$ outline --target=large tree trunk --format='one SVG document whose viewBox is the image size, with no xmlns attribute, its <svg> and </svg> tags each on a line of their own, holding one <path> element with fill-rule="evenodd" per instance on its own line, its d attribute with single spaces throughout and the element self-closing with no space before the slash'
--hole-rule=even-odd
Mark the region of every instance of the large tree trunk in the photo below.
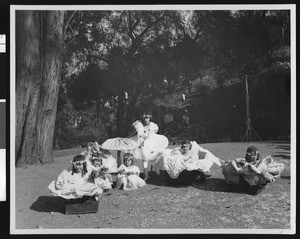
<svg viewBox="0 0 300 239">
<path fill-rule="evenodd" d="M 16 154 L 16 162 L 17 166 L 32 164 L 49 162 L 53 161 L 52 156 L 52 147 L 57 105 L 60 75 L 62 62 L 63 27 L 64 11 L 18 11 L 16 14 L 16 100 L 16 146 L 15 150 Z"/>
</svg>

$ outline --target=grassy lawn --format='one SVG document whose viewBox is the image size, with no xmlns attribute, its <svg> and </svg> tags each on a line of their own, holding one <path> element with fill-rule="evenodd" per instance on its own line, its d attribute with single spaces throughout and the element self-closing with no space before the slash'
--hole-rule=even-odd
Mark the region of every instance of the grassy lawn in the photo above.
<svg viewBox="0 0 300 239">
<path fill-rule="evenodd" d="M 70 228 L 97 229 L 118 228 L 141 229 L 170 229 L 174 228 L 185 229 L 289 229 L 291 220 L 290 215 L 291 206 L 290 201 L 291 182 L 290 177 L 290 142 L 254 142 L 262 156 L 270 155 L 279 162 L 284 163 L 286 167 L 281 176 L 274 183 L 268 184 L 264 190 L 257 196 L 248 195 L 240 191 L 234 191 L 227 185 L 221 172 L 221 168 L 216 165 L 212 167 L 212 176 L 202 183 L 196 185 L 182 186 L 169 186 L 158 180 L 159 178 L 153 171 L 148 185 L 135 191 L 124 191 L 112 189 L 102 195 L 100 200 L 98 214 L 65 215 L 63 211 L 62 200 L 51 195 L 47 188 L 51 181 L 57 178 L 60 172 L 69 166 L 73 155 L 85 150 L 82 148 L 54 151 L 54 162 L 50 164 L 29 166 L 22 168 L 16 168 L 16 179 L 15 183 L 16 193 L 15 207 L 16 229 L 57 229 Z M 223 143 L 201 144 L 201 146 L 209 150 L 218 157 L 227 160 L 239 157 L 244 157 L 246 148 L 252 143 L 229 142 Z"/>
</svg>

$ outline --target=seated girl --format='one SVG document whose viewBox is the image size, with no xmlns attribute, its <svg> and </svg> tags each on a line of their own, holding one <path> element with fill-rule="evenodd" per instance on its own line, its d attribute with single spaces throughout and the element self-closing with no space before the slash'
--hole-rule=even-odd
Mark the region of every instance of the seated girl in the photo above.
<svg viewBox="0 0 300 239">
<path fill-rule="evenodd" d="M 119 168 L 119 172 L 117 176 L 116 185 L 117 188 L 125 190 L 131 190 L 139 188 L 137 187 L 142 187 L 146 185 L 146 183 L 143 179 L 139 177 L 140 170 L 138 166 L 133 165 L 133 155 L 130 153 L 126 153 L 123 158 L 124 164 L 121 164 Z"/>
<path fill-rule="evenodd" d="M 226 181 L 231 184 L 235 184 L 244 187 L 245 191 L 251 194 L 256 194 L 260 192 L 265 186 L 269 182 L 275 181 L 275 177 L 278 177 L 284 169 L 284 165 L 280 163 L 275 162 L 275 160 L 270 156 L 260 159 L 260 154 L 255 146 L 249 146 L 246 151 L 245 159 L 240 158 L 227 162 L 222 161 L 222 172 L 224 176 Z"/>
<path fill-rule="evenodd" d="M 167 149 L 163 152 L 159 154 L 155 159 L 155 163 L 154 167 L 155 171 L 159 174 L 160 170 L 164 170 L 168 173 L 171 178 L 176 179 L 183 170 L 191 171 L 194 170 L 198 170 L 202 172 L 206 175 L 210 175 L 210 169 L 214 163 L 220 166 L 221 164 L 218 158 L 212 154 L 212 153 L 198 145 L 195 141 L 191 142 L 187 140 L 183 140 L 180 147 L 174 148 L 173 150 Z"/>
<path fill-rule="evenodd" d="M 94 183 L 100 187 L 101 189 L 106 190 L 112 188 L 112 183 L 113 183 L 111 175 L 109 173 L 109 169 L 103 165 L 102 164 L 103 153 L 94 153 L 91 158 L 87 161 L 87 170 L 89 175 L 88 180 L 88 182 L 93 183 Z"/>
<path fill-rule="evenodd" d="M 225 179 L 228 184 L 238 185 L 240 181 L 240 175 L 245 172 L 245 168 L 243 168 L 246 162 L 244 158 L 236 158 L 238 159 L 234 159 L 228 162 L 223 160 L 220 160 L 222 164 L 221 166 L 222 168 L 222 174 L 224 175 Z"/>
<path fill-rule="evenodd" d="M 93 183 L 89 183 L 87 179 L 88 179 L 88 175 L 86 163 L 84 155 L 77 155 L 73 157 L 72 166 L 72 170 L 65 170 L 60 174 L 56 180 L 52 181 L 48 187 L 50 191 L 54 196 L 58 196 L 67 199 L 73 199 L 80 198 L 84 196 L 95 196 L 97 199 L 104 191 L 97 185 Z"/>
<path fill-rule="evenodd" d="M 80 153 L 80 154 L 85 156 L 88 165 L 89 167 L 91 163 L 90 162 L 91 159 L 93 154 L 97 153 L 101 153 L 102 163 L 102 165 L 108 168 L 108 173 L 116 173 L 117 171 L 117 161 L 108 150 L 102 149 L 98 143 L 96 142 L 88 142 L 87 149 Z"/>
</svg>

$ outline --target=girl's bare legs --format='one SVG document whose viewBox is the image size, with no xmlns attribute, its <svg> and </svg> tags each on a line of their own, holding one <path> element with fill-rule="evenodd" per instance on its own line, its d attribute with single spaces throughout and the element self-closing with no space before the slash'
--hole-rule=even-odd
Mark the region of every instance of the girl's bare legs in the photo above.
<svg viewBox="0 0 300 239">
<path fill-rule="evenodd" d="M 127 184 L 127 178 L 123 175 L 121 176 L 116 176 L 118 177 L 117 179 L 117 183 L 116 187 L 119 189 L 123 189 L 126 188 Z"/>
<path fill-rule="evenodd" d="M 144 181 L 146 181 L 150 178 L 149 175 L 149 171 L 148 162 L 146 161 L 143 162 L 144 172 L 145 176 Z"/>
<path fill-rule="evenodd" d="M 145 176 L 144 181 L 146 181 L 150 178 L 149 175 L 149 168 L 147 167 L 148 168 L 144 168 L 144 170 Z"/>
</svg>

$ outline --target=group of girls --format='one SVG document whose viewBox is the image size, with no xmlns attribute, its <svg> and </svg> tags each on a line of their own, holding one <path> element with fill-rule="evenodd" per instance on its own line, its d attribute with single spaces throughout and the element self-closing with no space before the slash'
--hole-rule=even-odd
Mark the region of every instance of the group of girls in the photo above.
<svg viewBox="0 0 300 239">
<path fill-rule="evenodd" d="M 269 156 L 261 159 L 258 150 L 253 146 L 249 147 L 246 153 L 246 157 L 227 161 L 221 160 L 195 142 L 191 142 L 187 140 L 182 141 L 181 146 L 173 149 L 168 149 L 168 140 L 165 136 L 157 134 L 158 130 L 158 126 L 151 121 L 151 114 L 147 113 L 142 115 L 142 118 L 133 123 L 136 135 L 126 138 L 114 138 L 101 145 L 97 143 L 89 143 L 86 150 L 73 158 L 71 170 L 64 170 L 48 187 L 53 195 L 62 197 L 66 199 L 75 199 L 84 196 L 95 196 L 97 199 L 104 191 L 112 188 L 113 182 L 111 175 L 113 173 L 117 174 L 116 179 L 116 189 L 131 190 L 146 186 L 146 182 L 149 178 L 149 170 L 153 169 L 159 174 L 160 170 L 165 170 L 171 178 L 176 179 L 183 170 L 191 171 L 198 170 L 202 172 L 206 175 L 210 175 L 210 169 L 214 163 L 221 167 L 225 179 L 229 184 L 242 185 L 250 194 L 255 194 L 269 182 L 274 181 L 276 176 L 280 175 L 285 166 L 276 162 Z M 107 149 L 114 149 L 115 146 L 117 150 L 121 148 L 125 153 L 123 157 L 123 163 L 118 168 L 116 160 Z M 141 172 L 144 174 L 144 178 L 139 177 Z M 130 142 L 130 149 L 127 143 Z"/>
<path fill-rule="evenodd" d="M 106 141 L 102 144 L 102 147 L 112 150 L 121 150 L 126 153 L 132 153 L 133 157 L 135 160 L 136 166 L 138 166 L 145 176 L 144 180 L 147 181 L 149 178 L 149 172 L 153 166 L 154 159 L 157 155 L 159 153 L 163 151 L 168 147 L 169 143 L 168 138 L 163 135 L 157 134 L 158 130 L 159 130 L 158 125 L 151 121 L 152 116 L 149 112 L 143 114 L 140 120 L 136 120 L 132 125 L 134 130 L 129 137 L 125 138 L 116 138 L 110 139 Z"/>
<path fill-rule="evenodd" d="M 125 164 L 122 164 L 118 167 L 116 167 L 117 161 L 106 151 L 101 149 L 97 150 L 97 143 L 89 148 L 81 154 L 73 156 L 72 165 L 70 170 L 67 169 L 62 171 L 56 180 L 52 181 L 48 187 L 50 191 L 54 196 L 58 196 L 67 199 L 76 199 L 85 196 L 93 196 L 98 200 L 102 193 L 112 188 L 114 183 L 111 176 L 114 172 L 117 174 L 116 179 L 116 188 L 126 190 L 133 190 L 146 185 L 146 183 L 140 176 L 140 170 L 137 166 L 133 165 L 133 155 L 130 153 L 126 153 L 123 160 Z"/>
</svg>

